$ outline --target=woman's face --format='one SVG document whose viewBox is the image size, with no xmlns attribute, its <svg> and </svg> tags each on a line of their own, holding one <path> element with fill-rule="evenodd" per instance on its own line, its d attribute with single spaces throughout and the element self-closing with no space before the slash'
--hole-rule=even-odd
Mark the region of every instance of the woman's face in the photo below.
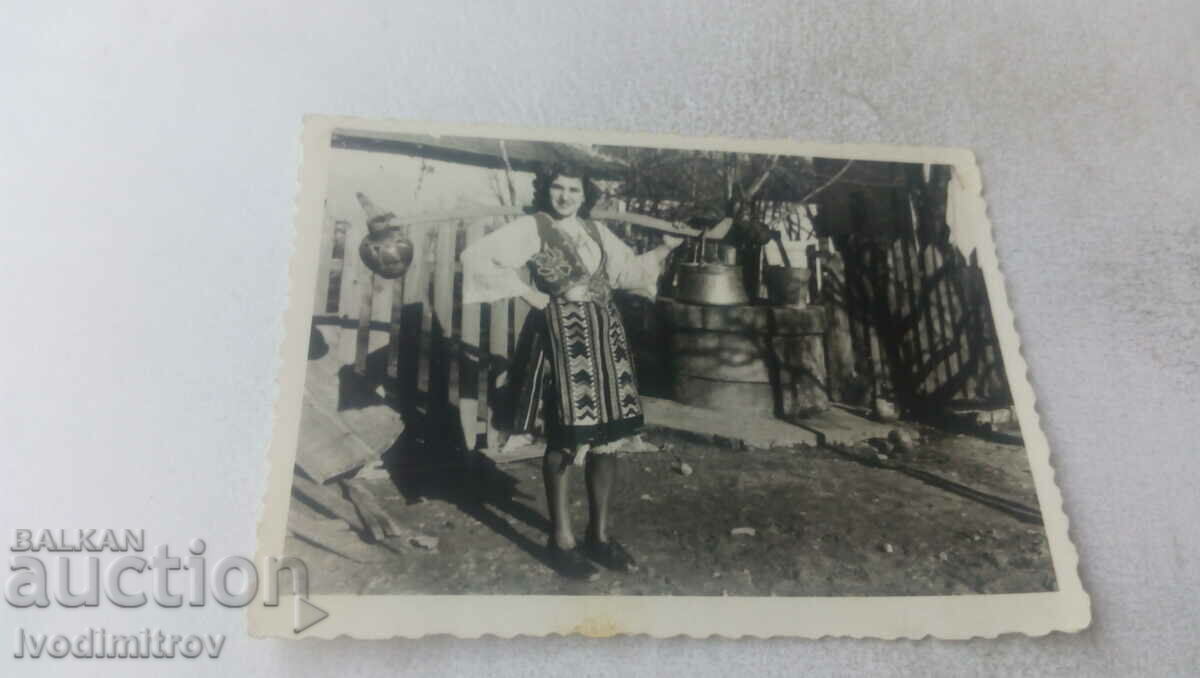
<svg viewBox="0 0 1200 678">
<path fill-rule="evenodd" d="M 560 218 L 574 217 L 584 202 L 584 192 L 582 179 L 558 175 L 551 183 L 549 189 L 550 204 Z"/>
</svg>

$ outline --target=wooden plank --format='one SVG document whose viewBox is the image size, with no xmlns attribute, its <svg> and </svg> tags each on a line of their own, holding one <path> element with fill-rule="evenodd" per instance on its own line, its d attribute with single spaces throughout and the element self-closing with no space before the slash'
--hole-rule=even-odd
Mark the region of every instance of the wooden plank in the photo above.
<svg viewBox="0 0 1200 678">
<path fill-rule="evenodd" d="M 352 472 L 377 458 L 375 451 L 345 425 L 335 414 L 320 406 L 306 388 L 302 404 L 298 443 L 295 463 L 309 476 L 321 482 Z"/>
<path fill-rule="evenodd" d="M 313 308 L 314 314 L 325 313 L 329 312 L 329 292 L 331 272 L 333 265 L 332 253 L 336 226 L 336 222 L 330 215 L 326 215 L 322 228 L 321 238 L 317 254 L 317 277 Z"/>
<path fill-rule="evenodd" d="M 376 279 L 376 274 L 363 271 L 363 284 L 359 286 L 360 294 L 359 306 L 355 345 L 354 369 L 360 375 L 366 375 L 367 357 L 369 352 L 370 328 L 373 312 L 373 302 Z"/>
<path fill-rule="evenodd" d="M 897 273 L 903 302 L 904 336 L 908 357 L 905 367 L 908 397 L 915 399 L 924 392 L 923 387 L 928 366 L 919 318 L 919 280 L 915 275 L 915 265 L 913 261 L 915 254 L 916 225 L 907 189 L 896 188 L 891 191 L 891 212 L 896 222 L 897 237 L 896 244 Z"/>
<path fill-rule="evenodd" d="M 968 334 L 971 330 L 971 320 L 968 316 L 970 309 L 964 302 L 961 280 L 962 271 L 955 256 L 956 252 L 951 251 L 944 262 L 948 268 L 945 291 L 947 296 L 947 305 L 958 331 L 953 338 L 958 361 L 958 374 L 961 385 L 958 392 L 961 397 L 969 399 L 974 395 L 970 383 L 971 358 Z"/>
<path fill-rule="evenodd" d="M 488 360 L 488 386 L 491 394 L 496 394 L 505 386 L 508 376 L 510 299 L 490 303 L 489 351 Z M 488 426 L 488 448 L 499 447 L 500 433 L 495 426 Z"/>
<path fill-rule="evenodd" d="M 404 277 L 401 337 L 398 359 L 399 390 L 410 400 L 415 399 L 422 387 L 419 382 L 419 365 L 428 357 L 423 355 L 421 335 L 423 317 L 428 304 L 427 293 L 427 241 L 428 226 L 412 226 L 408 234 L 414 246 L 414 257 L 409 269 Z"/>
<path fill-rule="evenodd" d="M 448 369 L 448 401 L 453 411 L 447 413 L 451 420 L 445 423 L 445 429 L 448 433 L 453 430 L 454 423 L 452 419 L 458 413 L 462 394 L 461 375 L 462 331 L 462 298 L 462 266 L 459 259 L 465 236 L 464 229 L 466 224 L 460 224 L 460 228 L 456 230 L 455 242 L 452 255 L 453 259 L 451 281 L 452 311 L 447 358 L 449 362 Z M 470 443 L 464 437 L 463 441 L 470 449 Z"/>
<path fill-rule="evenodd" d="M 445 420 L 451 406 L 449 394 L 450 367 L 453 341 L 454 281 L 458 225 L 451 227 L 444 227 L 437 229 L 433 278 L 433 301 L 434 317 L 430 332 L 432 343 L 429 389 L 429 417 L 439 433 L 446 431 Z"/>
<path fill-rule="evenodd" d="M 420 276 L 416 283 L 420 290 L 421 300 L 420 309 L 420 331 L 417 339 L 421 342 L 423 356 L 417 362 L 417 380 L 418 388 L 424 391 L 426 397 L 427 415 L 429 411 L 430 378 L 435 346 L 432 340 L 434 321 L 434 302 L 433 291 L 436 239 L 438 228 L 427 228 L 422 240 L 423 263 Z"/>
<path fill-rule="evenodd" d="M 904 343 L 901 339 L 897 320 L 902 314 L 896 272 L 893 243 L 885 244 L 882 258 L 885 268 L 885 276 L 886 300 L 889 319 L 888 338 L 894 345 L 880 344 L 884 351 L 883 357 L 888 367 L 893 367 L 893 360 L 903 364 L 906 360 Z M 893 369 L 888 372 L 888 377 L 892 378 L 897 371 Z M 893 383 L 892 386 L 895 390 L 899 385 Z"/>
<path fill-rule="evenodd" d="M 482 308 L 479 303 L 462 305 L 461 351 L 460 356 L 460 384 L 459 415 L 464 437 L 468 450 L 475 449 L 478 435 L 481 431 L 479 424 L 479 417 L 482 413 L 486 420 L 486 412 L 480 406 L 480 368 L 483 363 L 481 351 L 480 336 Z M 467 225 L 465 239 L 467 248 L 478 240 L 484 235 L 484 227 L 481 222 Z M 482 380 L 486 393 L 486 378 Z"/>
<path fill-rule="evenodd" d="M 916 395 L 928 393 L 927 385 L 930 368 L 928 363 L 930 355 L 928 344 L 925 340 L 921 320 L 921 306 L 919 292 L 921 279 L 916 270 L 916 244 L 910 228 L 910 235 L 900 238 L 898 255 L 901 265 L 901 275 L 906 293 L 905 314 L 911 344 L 910 363 L 909 370 L 912 376 L 911 387 Z"/>
<path fill-rule="evenodd" d="M 944 333 L 942 312 L 938 299 L 937 286 L 934 286 L 927 297 L 923 322 L 926 328 L 928 344 L 931 352 L 931 358 L 938 353 L 944 344 Z M 935 245 L 927 244 L 920 253 L 919 265 L 923 286 L 937 272 L 935 261 Z M 931 393 L 946 382 L 949 377 L 948 361 L 943 357 L 931 366 L 929 389 Z"/>
<path fill-rule="evenodd" d="M 964 333 L 968 362 L 972 369 L 968 371 L 965 387 L 965 397 L 969 400 L 976 400 L 980 398 L 980 381 L 979 377 L 983 370 L 984 362 L 984 355 L 980 344 L 983 307 L 974 293 L 973 281 L 970 277 L 974 268 L 967 263 L 958 267 L 961 274 L 958 279 L 963 308 L 969 319 L 968 332 Z"/>
<path fill-rule="evenodd" d="M 888 387 L 890 381 L 885 371 L 877 329 L 872 325 L 868 325 L 866 328 L 869 339 L 870 360 L 875 397 L 894 396 Z"/>
<path fill-rule="evenodd" d="M 909 392 L 906 396 L 915 395 L 917 385 L 915 380 L 919 370 L 919 348 L 916 340 L 915 327 L 912 323 L 914 310 L 906 259 L 906 249 L 904 239 L 902 235 L 893 242 L 894 271 L 900 311 L 901 340 L 905 353 L 903 368 Z"/>
<path fill-rule="evenodd" d="M 326 302 L 327 313 L 341 318 L 341 309 L 345 307 L 342 300 L 346 285 L 346 280 L 350 273 L 346 272 L 345 259 L 345 248 L 339 246 L 339 242 L 344 245 L 345 239 L 348 235 L 349 222 L 342 220 L 336 221 L 332 254 L 337 256 L 332 261 L 330 275 L 330 297 Z M 340 359 L 340 344 L 343 331 L 340 323 L 328 326 L 323 334 L 329 348 L 330 360 L 336 361 Z M 333 287 L 332 276 L 336 273 L 338 283 L 336 291 Z"/>
<path fill-rule="evenodd" d="M 384 403 L 372 398 L 372 394 L 352 394 L 353 384 L 343 385 L 343 379 L 353 376 L 341 371 L 331 372 L 325 367 L 336 367 L 334 363 L 309 361 L 305 384 L 305 393 L 316 405 L 330 417 L 334 417 L 366 445 L 374 459 L 391 447 L 404 429 L 404 420 L 396 410 Z M 341 400 L 344 393 L 353 397 L 363 397 L 366 402 L 358 403 L 351 407 L 343 407 Z"/>
<path fill-rule="evenodd" d="M 922 229 L 922 215 L 914 201 L 913 193 L 911 189 L 904 193 L 902 210 L 910 219 L 911 249 L 910 269 L 913 281 L 912 286 L 915 330 L 921 343 L 921 356 L 923 375 L 922 387 L 925 394 L 933 393 L 940 382 L 938 375 L 940 363 L 934 365 L 934 357 L 937 345 L 933 326 L 932 297 L 927 295 L 922 300 L 922 293 L 931 273 L 926 264 L 927 254 L 931 244 L 922 241 L 921 233 L 928 229 Z"/>
<path fill-rule="evenodd" d="M 392 281 L 392 291 L 389 322 L 389 341 L 386 374 L 391 381 L 399 378 L 399 365 L 402 348 L 403 332 L 404 284 L 404 277 Z"/>
<path fill-rule="evenodd" d="M 350 328 L 356 327 L 361 314 L 364 295 L 364 287 L 368 287 L 370 274 L 358 253 L 359 245 L 368 232 L 365 221 L 358 219 L 350 222 L 345 235 L 345 253 L 339 302 L 339 315 L 343 320 L 343 327 Z M 341 364 L 355 364 L 358 343 L 355 338 L 347 338 L 344 333 L 339 340 L 339 355 Z M 357 333 L 352 330 L 347 334 L 357 338 Z"/>
<path fill-rule="evenodd" d="M 338 314 L 340 305 L 342 282 L 345 278 L 344 268 L 346 250 L 345 243 L 350 225 L 348 221 L 340 219 L 335 222 L 332 236 L 330 256 L 331 264 L 328 297 L 320 303 L 327 314 Z M 333 283 L 335 276 L 337 281 L 336 290 Z"/>
<path fill-rule="evenodd" d="M 949 300 L 949 272 L 942 273 L 942 277 L 934 291 L 934 298 L 940 318 L 941 331 L 939 341 L 940 347 L 948 352 L 944 360 L 946 378 L 943 383 L 948 383 L 958 375 L 961 367 L 961 362 L 958 350 L 958 336 L 955 331 L 956 318 Z M 941 249 L 951 245 L 940 245 L 931 249 L 931 257 L 935 271 L 941 272 L 948 265 Z"/>
<path fill-rule="evenodd" d="M 406 224 L 419 225 L 467 221 L 490 217 L 509 219 L 526 215 L 523 207 L 495 206 L 472 206 L 453 210 L 422 213 L 393 217 L 390 223 L 394 225 Z M 627 223 L 679 236 L 695 237 L 701 234 L 699 230 L 680 224 L 637 213 L 603 210 L 593 210 L 590 215 L 590 219 Z"/>
<path fill-rule="evenodd" d="M 368 351 L 372 354 L 388 345 L 390 338 L 390 329 L 393 301 L 393 296 L 396 286 L 396 280 L 391 280 L 378 276 L 374 276 L 371 320 L 368 347 Z"/>
</svg>

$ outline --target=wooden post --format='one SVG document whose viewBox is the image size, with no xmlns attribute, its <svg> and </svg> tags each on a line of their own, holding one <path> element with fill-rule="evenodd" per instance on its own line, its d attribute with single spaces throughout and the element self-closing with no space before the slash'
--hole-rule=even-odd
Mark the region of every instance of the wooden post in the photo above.
<svg viewBox="0 0 1200 678">
<path fill-rule="evenodd" d="M 486 364 L 481 358 L 480 333 L 482 308 L 480 304 L 475 303 L 462 305 L 462 335 L 460 361 L 460 385 L 459 414 L 465 442 L 468 450 L 475 449 L 480 428 L 479 417 L 481 413 L 480 403 L 481 397 L 480 390 L 481 380 L 486 393 L 486 378 L 480 379 L 481 365 Z M 467 225 L 465 238 L 467 248 L 483 236 L 484 228 L 482 222 Z M 486 420 L 485 410 L 483 414 Z"/>
<path fill-rule="evenodd" d="M 331 216 L 327 215 L 322 225 L 322 230 L 320 244 L 317 255 L 317 277 L 313 308 L 314 314 L 322 314 L 329 311 L 329 292 L 331 272 L 333 264 L 333 247 L 337 223 Z"/>
<path fill-rule="evenodd" d="M 506 387 L 508 378 L 509 344 L 509 323 L 510 299 L 491 303 L 489 337 L 490 349 L 488 358 L 489 378 L 489 386 L 494 394 Z M 488 426 L 488 449 L 497 449 L 500 444 L 499 439 L 500 433 L 495 426 Z M 494 416 L 494 412 L 488 412 L 489 416 Z"/>
<path fill-rule="evenodd" d="M 404 278 L 402 277 L 393 281 L 389 323 L 389 341 L 387 367 L 387 375 L 389 379 L 394 381 L 399 378 L 399 364 L 401 353 L 401 345 L 403 337 L 403 318 L 405 283 Z M 398 384 L 392 384 L 401 392 Z"/>
<path fill-rule="evenodd" d="M 363 220 L 357 219 L 350 222 L 346 230 L 343 262 L 338 311 L 343 324 L 338 334 L 340 364 L 354 366 L 357 354 L 357 322 L 364 312 L 363 301 L 370 294 L 363 288 L 370 286 L 370 274 L 358 253 L 359 244 L 367 234 L 367 226 Z M 368 306 L 364 311 L 369 318 L 370 311 Z"/>
<path fill-rule="evenodd" d="M 360 295 L 359 310 L 355 344 L 354 371 L 360 375 L 365 375 L 370 336 L 370 325 L 373 313 L 373 299 L 377 276 L 363 269 L 362 273 L 363 277 L 363 283 L 360 287 Z"/>
<path fill-rule="evenodd" d="M 821 238 L 819 246 L 823 256 L 816 257 L 818 261 L 823 261 L 823 272 L 829 279 L 821 282 L 821 302 L 826 310 L 828 324 L 826 334 L 827 370 L 827 382 L 830 399 L 845 403 L 853 398 L 852 387 L 857 378 L 853 341 L 850 332 L 850 320 L 846 306 L 848 302 L 848 283 L 845 263 L 842 258 L 831 246 L 829 238 Z"/>
<path fill-rule="evenodd" d="M 401 380 L 400 389 L 410 403 L 414 403 L 422 387 L 420 367 L 428 358 L 423 349 L 423 320 L 428 303 L 427 262 L 428 253 L 426 235 L 430 227 L 424 224 L 410 226 L 408 236 L 414 247 L 413 260 L 404 278 L 401 343 L 403 347 L 398 360 L 398 373 Z"/>
<path fill-rule="evenodd" d="M 930 382 L 928 387 L 930 394 L 947 381 L 949 374 L 947 363 L 948 356 L 938 359 L 934 358 L 945 344 L 942 311 L 939 302 L 938 285 L 933 285 L 925 297 L 924 322 L 926 329 L 931 362 L 937 360 L 930 367 Z M 923 288 L 936 273 L 935 256 L 936 246 L 932 243 L 926 243 L 920 253 L 918 261 Z"/>
<path fill-rule="evenodd" d="M 453 337 L 454 283 L 458 222 L 440 225 L 435 232 L 436 239 L 433 282 L 434 318 L 430 329 L 431 351 L 429 391 L 429 419 L 440 435 L 447 430 L 445 417 L 449 415 L 448 409 L 456 404 L 451 401 L 450 372 Z"/>
<path fill-rule="evenodd" d="M 937 306 L 941 329 L 939 341 L 946 353 L 944 360 L 946 377 L 944 383 L 949 383 L 957 377 L 961 368 L 961 357 L 959 353 L 958 337 L 955 327 L 958 319 L 950 302 L 949 286 L 951 272 L 945 271 L 934 291 L 933 298 Z M 953 246 L 940 244 L 930 248 L 932 264 L 935 271 L 941 272 L 949 265 L 941 248 Z"/>
</svg>

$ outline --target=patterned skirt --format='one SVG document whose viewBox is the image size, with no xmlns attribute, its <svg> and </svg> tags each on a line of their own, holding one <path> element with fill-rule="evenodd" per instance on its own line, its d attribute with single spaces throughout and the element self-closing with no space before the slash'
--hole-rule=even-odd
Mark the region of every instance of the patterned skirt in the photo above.
<svg viewBox="0 0 1200 678">
<path fill-rule="evenodd" d="M 629 343 L 618 311 L 613 303 L 575 302 L 552 299 L 543 312 L 530 313 L 518 347 L 515 367 L 522 372 L 516 385 L 515 428 L 517 432 L 532 432 L 540 404 L 544 420 L 548 449 L 571 449 L 584 444 L 601 445 L 637 433 L 644 420 Z"/>
</svg>

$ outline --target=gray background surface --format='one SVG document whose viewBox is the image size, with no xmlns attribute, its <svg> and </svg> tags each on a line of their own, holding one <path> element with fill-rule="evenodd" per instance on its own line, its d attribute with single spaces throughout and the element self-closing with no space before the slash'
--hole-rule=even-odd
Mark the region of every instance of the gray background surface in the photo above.
<svg viewBox="0 0 1200 678">
<path fill-rule="evenodd" d="M 4 675 L 108 670 L 130 675 L 229 672 L 248 675 L 735 675 L 859 673 L 873 675 L 1182 675 L 1199 665 L 1197 385 L 1200 380 L 1200 231 L 1196 211 L 1200 156 L 1200 4 L 1175 3 L 791 3 L 633 2 L 473 3 L 444 1 L 416 4 L 172 3 L 10 4 L 0 12 L 0 296 L 6 364 L 1 382 L 0 527 L 7 544 L 14 528 L 142 527 L 149 543 L 181 551 L 193 536 L 207 539 L 210 556 L 253 552 L 285 299 L 301 115 L 314 112 L 417 119 L 831 141 L 964 146 L 977 151 L 1001 261 L 1094 610 L 1095 624 L 1085 634 L 966 642 L 584 639 L 279 642 L 246 639 L 242 613 L 211 606 L 199 609 L 0 610 L 0 639 L 27 631 L 75 634 L 91 626 L 230 634 L 221 659 L 157 661 L 16 660 L 0 647 Z"/>
</svg>

